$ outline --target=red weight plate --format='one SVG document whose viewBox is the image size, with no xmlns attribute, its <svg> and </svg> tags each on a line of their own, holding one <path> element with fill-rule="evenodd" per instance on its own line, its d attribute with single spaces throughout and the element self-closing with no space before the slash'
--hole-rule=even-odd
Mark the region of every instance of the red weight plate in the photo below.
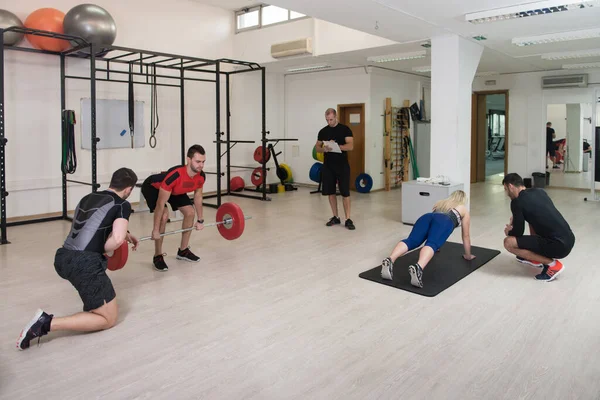
<svg viewBox="0 0 600 400">
<path fill-rule="evenodd" d="M 262 174 L 262 168 L 260 167 L 253 170 L 251 178 L 252 183 L 256 186 L 258 186 L 262 185 L 265 179 L 264 178 Z"/>
<path fill-rule="evenodd" d="M 128 257 L 128 243 L 126 240 L 120 247 L 116 249 L 111 257 L 108 257 L 108 269 L 112 271 L 118 270 L 124 267 L 127 261 Z"/>
<path fill-rule="evenodd" d="M 235 240 L 241 236 L 245 227 L 245 220 L 243 212 L 237 204 L 230 202 L 223 203 L 218 209 L 216 216 L 216 222 L 221 222 L 230 217 L 232 220 L 231 224 L 221 224 L 217 225 L 220 234 L 227 240 Z"/>
<path fill-rule="evenodd" d="M 254 160 L 257 162 L 262 164 L 263 162 L 263 155 L 262 146 L 260 146 L 256 148 L 254 154 Z M 266 150 L 266 158 L 265 162 L 268 162 L 270 159 L 270 152 L 268 148 Z"/>
</svg>

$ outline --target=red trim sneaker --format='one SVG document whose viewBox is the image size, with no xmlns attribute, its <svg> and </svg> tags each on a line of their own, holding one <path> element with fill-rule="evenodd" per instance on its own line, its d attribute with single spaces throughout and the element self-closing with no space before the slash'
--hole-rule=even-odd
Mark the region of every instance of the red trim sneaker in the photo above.
<svg viewBox="0 0 600 400">
<path fill-rule="evenodd" d="M 555 260 L 553 266 L 544 265 L 542 273 L 535 276 L 535 279 L 538 280 L 549 282 L 555 279 L 564 270 L 564 266 L 559 260 Z"/>
</svg>

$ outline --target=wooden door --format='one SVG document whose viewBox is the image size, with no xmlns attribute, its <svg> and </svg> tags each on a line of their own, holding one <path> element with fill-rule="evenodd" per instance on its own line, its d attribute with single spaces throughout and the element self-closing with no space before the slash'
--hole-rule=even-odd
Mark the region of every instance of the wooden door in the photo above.
<svg viewBox="0 0 600 400">
<path fill-rule="evenodd" d="M 348 152 L 348 158 L 350 166 L 350 187 L 352 190 L 356 190 L 355 183 L 356 177 L 365 171 L 364 161 L 365 157 L 365 131 L 364 108 L 364 104 L 355 104 L 351 105 L 342 105 L 338 106 L 338 116 L 339 122 L 347 126 L 352 130 L 354 141 L 354 146 L 353 150 Z"/>
</svg>

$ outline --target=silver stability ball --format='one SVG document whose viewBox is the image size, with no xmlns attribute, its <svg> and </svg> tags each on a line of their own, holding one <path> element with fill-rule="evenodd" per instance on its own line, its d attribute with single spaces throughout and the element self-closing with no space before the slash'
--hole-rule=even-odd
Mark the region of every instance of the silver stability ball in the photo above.
<svg viewBox="0 0 600 400">
<path fill-rule="evenodd" d="M 101 45 L 112 45 L 116 39 L 117 31 L 116 23 L 111 15 L 103 8 L 93 4 L 82 4 L 74 7 L 66 13 L 63 24 L 65 34 L 80 37 L 91 43 Z"/>
<path fill-rule="evenodd" d="M 4 29 L 13 26 L 23 27 L 22 21 L 14 14 L 6 10 L 0 9 L 0 28 Z M 13 46 L 19 43 L 23 38 L 25 34 L 13 32 L 9 32 L 4 34 L 3 40 L 5 45 Z"/>
</svg>

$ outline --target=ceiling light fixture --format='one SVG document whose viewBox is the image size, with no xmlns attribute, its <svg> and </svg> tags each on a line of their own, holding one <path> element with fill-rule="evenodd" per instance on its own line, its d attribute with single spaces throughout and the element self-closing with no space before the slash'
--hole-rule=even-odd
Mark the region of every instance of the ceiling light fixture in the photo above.
<svg viewBox="0 0 600 400">
<path fill-rule="evenodd" d="M 410 53 L 401 53 L 379 56 L 372 56 L 367 58 L 367 61 L 372 62 L 380 63 L 398 61 L 416 59 L 425 58 L 427 53 L 426 50 L 419 51 Z"/>
<path fill-rule="evenodd" d="M 600 29 L 588 29 L 582 30 L 565 32 L 542 35 L 537 36 L 514 38 L 512 40 L 512 44 L 519 46 L 527 46 L 567 41 L 589 39 L 600 38 Z"/>
<path fill-rule="evenodd" d="M 507 7 L 466 14 L 465 20 L 474 24 L 478 24 L 509 20 L 529 17 L 534 16 L 551 14 L 555 13 L 596 7 L 600 6 L 600 0 L 544 0 L 530 3 Z"/>
<path fill-rule="evenodd" d="M 499 75 L 499 72 L 491 71 L 487 71 L 485 72 L 480 72 L 476 73 L 475 77 L 483 77 L 494 76 Z"/>
<path fill-rule="evenodd" d="M 413 71 L 418 72 L 424 73 L 429 72 L 431 72 L 432 68 L 431 66 L 421 66 L 419 67 L 412 67 Z"/>
<path fill-rule="evenodd" d="M 595 49 L 583 50 L 576 51 L 564 52 L 559 52 L 543 54 L 541 56 L 542 59 L 547 60 L 559 60 L 577 58 L 600 57 L 600 48 Z"/>
<path fill-rule="evenodd" d="M 583 69 L 600 68 L 600 62 L 591 62 L 593 63 L 588 63 L 570 64 L 566 64 L 561 67 L 564 69 Z"/>
<path fill-rule="evenodd" d="M 311 66 L 299 67 L 287 69 L 287 72 L 302 72 L 320 70 L 331 68 L 331 66 L 329 65 L 313 65 L 315 66 Z"/>
</svg>

